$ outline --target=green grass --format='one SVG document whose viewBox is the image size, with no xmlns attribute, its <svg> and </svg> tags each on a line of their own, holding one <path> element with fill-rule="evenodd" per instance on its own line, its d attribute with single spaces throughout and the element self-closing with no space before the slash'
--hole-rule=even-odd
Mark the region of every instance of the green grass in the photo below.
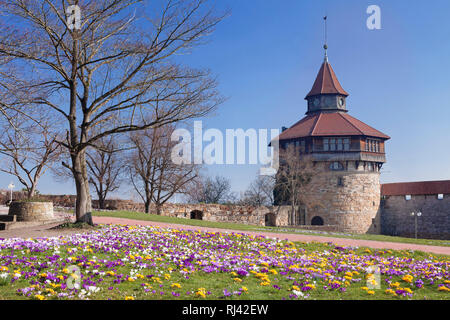
<svg viewBox="0 0 450 320">
<path fill-rule="evenodd" d="M 232 223 L 220 222 L 215 222 L 199 220 L 195 220 L 149 214 L 137 212 L 121 211 L 94 211 L 93 215 L 97 216 L 123 218 L 146 221 L 150 221 L 195 226 L 208 227 L 222 229 L 227 229 L 241 231 L 257 231 L 294 234 L 301 234 L 318 236 L 342 238 L 379 241 L 386 242 L 393 242 L 440 246 L 450 246 L 450 240 L 415 239 L 413 238 L 397 237 L 384 235 L 364 234 L 354 234 L 330 233 L 325 232 L 321 233 L 298 229 L 290 229 L 286 227 L 267 227 Z"/>
</svg>

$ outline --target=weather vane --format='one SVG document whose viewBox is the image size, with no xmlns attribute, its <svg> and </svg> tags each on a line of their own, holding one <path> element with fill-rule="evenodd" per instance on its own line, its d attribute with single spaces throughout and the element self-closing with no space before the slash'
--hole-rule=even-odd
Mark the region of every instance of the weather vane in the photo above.
<svg viewBox="0 0 450 320">
<path fill-rule="evenodd" d="M 325 37 L 324 41 L 324 45 L 323 47 L 325 51 L 325 59 L 324 57 L 325 62 L 328 62 L 327 49 L 328 49 L 327 40 L 327 16 L 325 16 L 323 17 L 324 23 L 324 33 Z"/>
</svg>

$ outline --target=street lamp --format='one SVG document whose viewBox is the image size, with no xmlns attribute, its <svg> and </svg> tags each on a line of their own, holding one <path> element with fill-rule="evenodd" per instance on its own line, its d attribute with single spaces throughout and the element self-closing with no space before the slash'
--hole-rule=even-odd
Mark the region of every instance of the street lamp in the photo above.
<svg viewBox="0 0 450 320">
<path fill-rule="evenodd" d="M 10 200 L 12 203 L 12 192 L 15 187 L 15 186 L 12 182 L 8 185 L 8 189 L 10 189 Z"/>
<path fill-rule="evenodd" d="M 415 220 L 415 237 L 417 240 L 417 228 L 418 224 L 417 217 L 419 217 L 423 214 L 420 211 L 416 213 L 414 212 L 412 212 L 411 215 L 414 216 Z"/>
</svg>

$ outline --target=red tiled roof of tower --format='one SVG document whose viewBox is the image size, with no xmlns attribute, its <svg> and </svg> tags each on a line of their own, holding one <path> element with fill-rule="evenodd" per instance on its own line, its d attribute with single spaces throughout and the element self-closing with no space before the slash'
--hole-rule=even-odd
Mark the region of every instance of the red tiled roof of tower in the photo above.
<svg viewBox="0 0 450 320">
<path fill-rule="evenodd" d="M 279 140 L 285 140 L 311 136 L 365 136 L 376 137 L 384 139 L 390 139 L 390 137 L 353 117 L 343 112 L 333 112 L 331 113 L 320 113 L 308 115 L 288 129 L 280 134 Z"/>
<path fill-rule="evenodd" d="M 395 183 L 381 184 L 381 195 L 386 196 L 392 196 L 415 195 L 431 195 L 446 194 L 450 194 L 450 180 L 444 180 L 440 181 L 433 181 L 415 182 Z"/>
<path fill-rule="evenodd" d="M 305 99 L 312 96 L 323 94 L 340 94 L 346 96 L 350 95 L 342 88 L 331 66 L 328 62 L 324 62 L 321 67 L 311 90 L 308 94 Z"/>
</svg>

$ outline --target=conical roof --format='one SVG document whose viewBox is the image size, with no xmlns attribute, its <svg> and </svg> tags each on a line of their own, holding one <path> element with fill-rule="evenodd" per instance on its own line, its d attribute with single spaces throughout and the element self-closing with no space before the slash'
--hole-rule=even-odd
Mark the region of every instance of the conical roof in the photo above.
<svg viewBox="0 0 450 320">
<path fill-rule="evenodd" d="M 331 66 L 328 61 L 324 61 L 321 67 L 311 90 L 305 98 L 306 99 L 311 96 L 314 96 L 324 94 L 340 94 L 346 96 L 350 95 L 342 88 Z"/>
</svg>

